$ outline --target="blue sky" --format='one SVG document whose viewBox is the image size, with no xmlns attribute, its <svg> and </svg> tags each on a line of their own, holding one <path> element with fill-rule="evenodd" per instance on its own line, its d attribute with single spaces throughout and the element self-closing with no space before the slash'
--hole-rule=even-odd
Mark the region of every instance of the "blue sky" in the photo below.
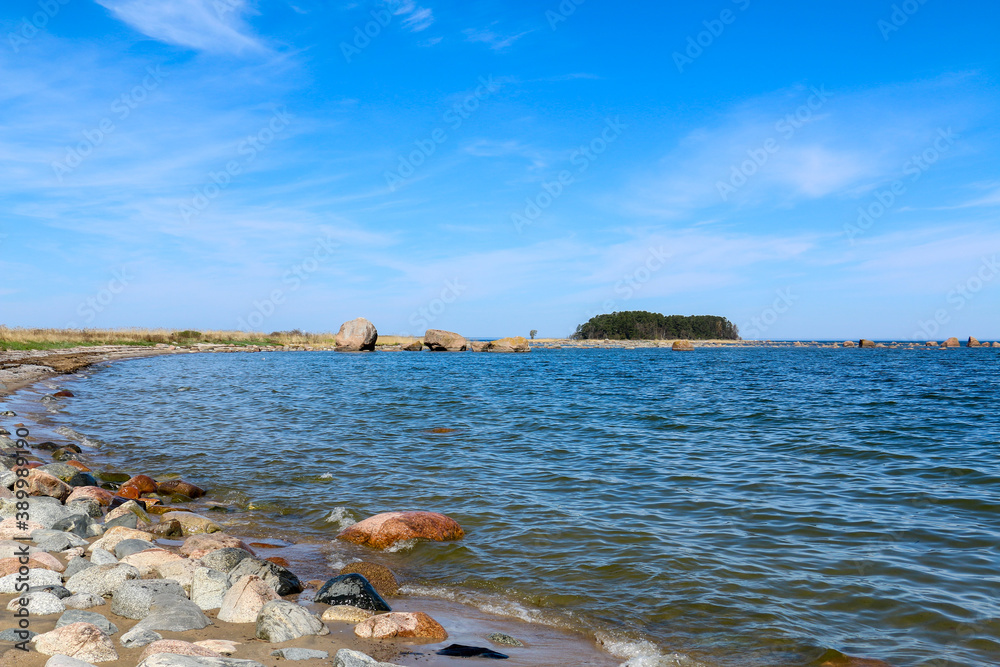
<svg viewBox="0 0 1000 667">
<path fill-rule="evenodd" d="M 418 334 L 433 326 L 474 336 L 567 335 L 593 314 L 621 310 L 725 315 L 749 338 L 941 338 L 947 335 L 1000 339 L 1000 86 L 1000 6 L 993 2 L 771 2 L 736 0 L 705 2 L 512 2 L 244 0 L 10 0 L 0 10 L 0 299 L 0 321 L 10 326 L 161 326 L 178 328 L 335 331 L 344 320 L 365 315 L 385 334 Z"/>
</svg>

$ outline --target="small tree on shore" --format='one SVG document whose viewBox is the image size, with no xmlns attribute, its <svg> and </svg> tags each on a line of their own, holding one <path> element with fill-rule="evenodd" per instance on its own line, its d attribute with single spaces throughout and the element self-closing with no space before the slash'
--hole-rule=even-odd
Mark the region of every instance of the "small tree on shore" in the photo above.
<svg viewBox="0 0 1000 667">
<path fill-rule="evenodd" d="M 536 329 L 532 329 L 529 333 L 530 337 L 532 340 L 535 339 L 536 336 L 538 332 Z"/>
</svg>

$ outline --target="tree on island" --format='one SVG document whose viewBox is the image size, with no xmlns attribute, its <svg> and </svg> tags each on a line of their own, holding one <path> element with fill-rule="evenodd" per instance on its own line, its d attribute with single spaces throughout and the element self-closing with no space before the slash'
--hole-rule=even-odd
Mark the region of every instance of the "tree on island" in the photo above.
<svg viewBox="0 0 1000 667">
<path fill-rule="evenodd" d="M 643 311 L 626 311 L 599 315 L 578 326 L 572 338 L 579 340 L 595 339 L 630 340 L 690 339 L 694 340 L 715 339 L 739 340 L 739 329 L 724 317 L 708 315 L 697 316 L 665 315 Z"/>
<path fill-rule="evenodd" d="M 534 340 L 538 332 L 536 329 L 532 329 L 529 333 L 530 339 Z"/>
</svg>

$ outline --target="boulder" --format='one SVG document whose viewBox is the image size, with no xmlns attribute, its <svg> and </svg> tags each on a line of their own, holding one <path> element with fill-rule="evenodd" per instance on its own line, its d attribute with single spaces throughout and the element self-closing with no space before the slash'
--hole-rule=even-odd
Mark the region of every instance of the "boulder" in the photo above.
<svg viewBox="0 0 1000 667">
<path fill-rule="evenodd" d="M 223 598 L 218 615 L 219 620 L 232 623 L 248 623 L 255 622 L 261 610 L 267 602 L 280 599 L 277 593 L 259 577 L 251 575 L 238 578 L 226 593 Z"/>
<path fill-rule="evenodd" d="M 144 507 L 134 500 L 130 500 L 122 504 L 112 510 L 108 511 L 105 517 L 105 523 L 106 527 L 110 528 L 109 522 L 124 516 L 132 515 L 135 516 L 137 522 L 144 524 L 143 528 L 147 529 L 153 523 Z"/>
<path fill-rule="evenodd" d="M 91 544 L 87 549 L 91 553 L 95 549 L 100 548 L 113 553 L 117 545 L 121 542 L 127 539 L 138 539 L 150 542 L 156 539 L 151 533 L 144 531 L 118 526 L 107 530 L 103 536 Z"/>
<path fill-rule="evenodd" d="M 490 341 L 469 341 L 469 349 L 474 352 L 486 352 L 490 344 Z"/>
<path fill-rule="evenodd" d="M 251 553 L 241 548 L 229 547 L 214 550 L 200 557 L 199 562 L 205 567 L 228 573 L 246 558 L 254 557 Z"/>
<path fill-rule="evenodd" d="M 423 348 L 423 343 L 419 340 L 402 347 L 402 351 L 420 352 Z"/>
<path fill-rule="evenodd" d="M 847 348 L 852 348 L 856 347 L 856 344 L 852 341 L 845 341 L 842 343 L 842 347 Z"/>
<path fill-rule="evenodd" d="M 125 648 L 137 648 L 142 647 L 159 640 L 162 639 L 162 635 L 154 631 L 140 628 L 134 628 L 120 637 L 121 645 Z"/>
<path fill-rule="evenodd" d="M 127 581 L 140 578 L 138 569 L 130 565 L 118 563 L 120 564 L 99 565 L 85 569 L 71 576 L 65 585 L 72 593 L 80 593 L 87 592 L 102 596 L 110 595 Z"/>
<path fill-rule="evenodd" d="M 422 511 L 392 512 L 379 514 L 348 527 L 338 534 L 336 538 L 377 549 L 384 549 L 402 540 L 421 539 L 436 541 L 445 541 L 460 540 L 465 534 L 460 525 L 451 518 L 439 513 Z"/>
<path fill-rule="evenodd" d="M 386 611 L 391 611 L 391 608 L 362 574 L 352 573 L 333 577 L 322 585 L 313 599 L 318 603 L 333 605 L 347 605 L 379 612 Z"/>
<path fill-rule="evenodd" d="M 54 655 L 45 662 L 45 667 L 95 667 L 92 663 L 80 660 L 63 655 Z"/>
<path fill-rule="evenodd" d="M 509 337 L 496 340 L 489 343 L 486 348 L 486 352 L 511 353 L 523 353 L 530 352 L 530 346 L 528 340 L 520 336 L 515 337 Z"/>
<path fill-rule="evenodd" d="M 144 619 L 149 615 L 154 599 L 161 594 L 169 594 L 184 598 L 185 592 L 176 581 L 165 579 L 138 579 L 125 582 L 114 591 L 111 604 L 112 613 L 127 618 L 138 620 Z"/>
<path fill-rule="evenodd" d="M 320 621 L 318 617 L 305 608 L 297 604 L 282 600 L 273 600 L 266 603 L 260 611 L 256 621 L 256 638 L 273 643 L 280 643 L 311 635 L 324 635 L 329 634 L 329 629 Z"/>
<path fill-rule="evenodd" d="M 225 573 L 205 567 L 200 567 L 195 572 L 192 582 L 190 599 L 203 610 L 220 609 L 225 595 L 231 587 L 230 577 Z"/>
<path fill-rule="evenodd" d="M 302 592 L 304 588 L 298 578 L 289 570 L 273 562 L 252 557 L 241 560 L 228 574 L 234 581 L 243 576 L 250 575 L 257 576 L 274 589 L 279 596 L 283 596 Z"/>
<path fill-rule="evenodd" d="M 340 570 L 340 575 L 355 573 L 363 575 L 382 597 L 391 597 L 397 594 L 399 587 L 398 581 L 390 569 L 380 564 L 363 561 L 349 564 Z"/>
<path fill-rule="evenodd" d="M 491 641 L 500 645 L 519 647 L 525 646 L 522 641 L 504 633 L 497 632 L 490 634 L 487 638 Z"/>
<path fill-rule="evenodd" d="M 335 656 L 333 663 L 333 667 L 400 667 L 394 663 L 388 663 L 380 662 L 369 656 L 360 652 L 345 648 L 339 650 Z"/>
<path fill-rule="evenodd" d="M 981 343 L 974 337 L 970 336 L 967 342 L 967 347 L 972 348 L 980 347 Z"/>
<path fill-rule="evenodd" d="M 63 574 L 64 579 L 68 579 L 80 572 L 95 566 L 93 562 L 84 557 L 77 557 L 69 560 L 69 561 Z"/>
<path fill-rule="evenodd" d="M 52 527 L 53 530 L 72 533 L 82 538 L 95 537 L 103 532 L 103 529 L 99 528 L 94 520 L 87 514 L 73 514 L 55 522 Z"/>
<path fill-rule="evenodd" d="M 350 605 L 338 605 L 329 607 L 322 613 L 321 620 L 325 622 L 341 622 L 354 624 L 366 620 L 374 615 L 373 611 Z"/>
<path fill-rule="evenodd" d="M 942 347 L 951 348 L 957 348 L 961 346 L 959 340 L 955 337 L 950 337 L 941 344 Z"/>
<path fill-rule="evenodd" d="M 222 527 L 214 521 L 195 513 L 179 511 L 174 511 L 161 515 L 160 522 L 175 520 L 181 524 L 184 535 L 190 535 L 222 532 Z"/>
<path fill-rule="evenodd" d="M 175 480 L 170 480 L 158 483 L 157 492 L 162 495 L 169 495 L 180 494 L 193 499 L 199 498 L 205 495 L 206 491 L 193 484 L 177 479 Z"/>
<path fill-rule="evenodd" d="M 870 340 L 866 339 L 861 339 L 859 343 L 859 348 L 875 348 L 876 346 L 874 342 Z"/>
<path fill-rule="evenodd" d="M 368 320 L 364 318 L 356 318 L 356 319 L 343 323 L 335 338 L 336 351 L 371 351 L 375 349 L 378 334 L 374 325 Z"/>
<path fill-rule="evenodd" d="M 101 614 L 94 612 L 84 611 L 76 609 L 69 609 L 58 620 L 55 627 L 58 628 L 75 623 L 82 622 L 91 624 L 97 627 L 107 635 L 112 636 L 118 632 L 118 628 Z"/>
<path fill-rule="evenodd" d="M 141 577 L 148 577 L 153 574 L 159 572 L 159 568 L 165 564 L 177 561 L 186 560 L 181 556 L 167 550 L 156 547 L 130 554 L 122 558 L 120 562 L 135 566 L 139 571 Z"/>
<path fill-rule="evenodd" d="M 40 616 L 44 616 L 63 613 L 66 609 L 60 598 L 51 593 L 45 592 L 34 592 L 30 593 L 24 593 L 19 597 L 13 598 L 7 606 L 7 611 L 15 612 L 24 607 L 27 607 L 27 612 L 31 617 Z M 26 606 L 21 604 L 22 600 L 27 602 Z"/>
<path fill-rule="evenodd" d="M 28 485 L 28 494 L 36 496 L 48 496 L 63 501 L 69 497 L 72 492 L 72 487 L 59 479 L 53 475 L 35 468 L 30 471 L 27 477 Z"/>
<path fill-rule="evenodd" d="M 67 609 L 88 609 L 93 607 L 106 605 L 106 601 L 103 597 L 90 593 L 85 592 L 72 595 L 61 600 Z"/>
<path fill-rule="evenodd" d="M 426 331 L 424 338 L 424 345 L 432 351 L 466 351 L 468 348 L 468 341 L 462 336 L 457 333 L 434 329 L 430 329 Z"/>
<path fill-rule="evenodd" d="M 138 554 L 144 551 L 158 549 L 155 543 L 147 540 L 137 539 L 129 539 L 119 542 L 114 549 L 114 556 L 120 560 L 125 558 L 134 554 Z"/>
<path fill-rule="evenodd" d="M 173 519 L 156 524 L 150 529 L 153 534 L 159 537 L 168 538 L 183 537 L 183 527 L 181 523 L 174 519 Z"/>
<path fill-rule="evenodd" d="M 194 535 L 185 540 L 180 549 L 180 553 L 192 559 L 198 559 L 213 551 L 225 548 L 236 548 L 244 550 L 252 555 L 254 551 L 240 539 L 223 533 L 211 533 L 213 534 Z"/>
<path fill-rule="evenodd" d="M 91 500 L 96 502 L 103 507 L 108 507 L 113 497 L 111 492 L 97 486 L 81 486 L 73 489 L 70 495 L 66 500 L 67 504 L 79 500 Z"/>
<path fill-rule="evenodd" d="M 439 640 L 447 639 L 448 635 L 444 628 L 436 621 L 428 615 L 422 612 L 409 613 L 405 612 L 393 612 L 379 615 L 363 621 L 354 627 L 354 634 L 362 638 L 384 639 L 397 637 L 404 638 L 417 638 Z"/>
<path fill-rule="evenodd" d="M 686 340 L 676 340 L 672 345 L 672 351 L 694 351 L 694 346 L 690 341 Z"/>
<path fill-rule="evenodd" d="M 151 605 L 149 614 L 134 627 L 148 630 L 178 632 L 203 628 L 211 624 L 211 620 L 193 603 L 185 597 L 169 594 L 160 594 L 155 596 Z"/>
<path fill-rule="evenodd" d="M 60 573 L 45 569 L 39 569 L 29 568 L 27 575 L 29 586 L 39 586 L 62 585 L 62 578 Z M 23 576 L 19 573 L 13 573 L 0 578 L 0 594 L 13 594 L 22 590 L 18 588 L 23 585 L 23 581 L 18 578 Z"/>
<path fill-rule="evenodd" d="M 237 648 L 241 643 L 229 640 L 210 639 L 193 642 L 197 645 L 208 649 L 225 656 L 231 655 L 236 652 Z"/>
<path fill-rule="evenodd" d="M 118 656 L 111 638 L 93 624 L 81 622 L 67 625 L 47 633 L 39 635 L 34 638 L 35 650 L 45 655 L 62 655 L 93 663 L 117 660 Z"/>
<path fill-rule="evenodd" d="M 13 518 L 0 520 L 0 540 L 30 539 L 31 533 L 39 529 L 43 528 L 42 524 L 32 520 L 24 521 L 18 521 Z"/>
<path fill-rule="evenodd" d="M 197 561 L 186 559 L 178 559 L 160 563 L 155 568 L 157 574 L 162 578 L 177 581 L 189 594 L 193 581 L 195 573 L 200 567 Z"/>
<path fill-rule="evenodd" d="M 139 658 L 141 660 L 159 653 L 177 655 L 209 657 L 222 657 L 221 654 L 193 643 L 179 640 L 161 639 L 153 642 L 147 645 Z"/>
</svg>

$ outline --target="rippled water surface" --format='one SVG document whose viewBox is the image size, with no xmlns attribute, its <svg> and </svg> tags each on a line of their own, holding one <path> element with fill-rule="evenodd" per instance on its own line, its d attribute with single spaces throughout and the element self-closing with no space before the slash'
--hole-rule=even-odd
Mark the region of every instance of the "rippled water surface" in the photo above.
<svg viewBox="0 0 1000 667">
<path fill-rule="evenodd" d="M 347 522 L 386 510 L 425 509 L 446 512 L 467 528 L 467 539 L 455 544 L 422 544 L 384 557 L 420 584 L 419 590 L 589 631 L 636 654 L 682 654 L 711 665 L 819 665 L 839 651 L 905 665 L 994 665 L 1000 663 L 1000 356 L 996 350 L 921 351 L 797 349 L 700 350 L 690 355 L 662 350 L 562 350 L 516 355 L 405 353 L 288 353 L 172 356 L 115 363 L 82 379 L 63 382 L 78 395 L 54 418 L 104 442 L 101 457 L 130 472 L 177 473 L 242 511 L 218 515 L 254 530 L 325 542 Z M 643 664 L 674 664 L 672 657 Z"/>
</svg>

